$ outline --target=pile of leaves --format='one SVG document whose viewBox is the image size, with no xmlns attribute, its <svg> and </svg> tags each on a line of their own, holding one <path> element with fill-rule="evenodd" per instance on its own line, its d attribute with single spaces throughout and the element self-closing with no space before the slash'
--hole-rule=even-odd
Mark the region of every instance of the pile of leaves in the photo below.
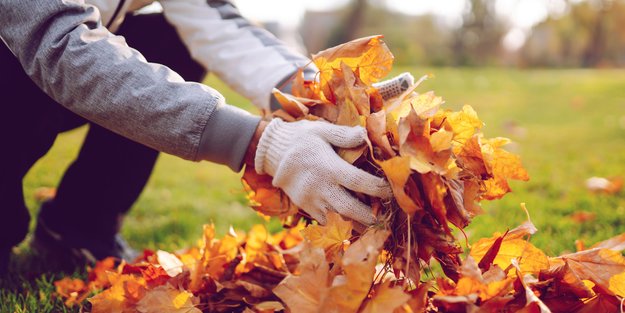
<svg viewBox="0 0 625 313">
<path fill-rule="evenodd" d="M 415 90 L 428 76 L 423 77 L 400 96 L 384 100 L 373 84 L 388 75 L 392 68 L 393 56 L 379 35 L 360 39 L 323 51 L 313 56 L 313 62 L 319 70 L 317 79 L 305 80 L 302 71 L 296 74 L 292 83 L 292 95 L 273 90 L 283 109 L 273 114 L 289 121 L 302 119 L 323 120 L 340 125 L 365 127 L 368 133 L 369 144 L 353 149 L 341 149 L 337 152 L 347 161 L 375 175 L 385 176 L 391 185 L 394 197 L 389 201 L 358 194 L 359 199 L 372 206 L 382 228 L 392 230 L 385 249 L 390 253 L 389 262 L 395 271 L 415 281 L 419 281 L 422 263 L 428 264 L 433 257 L 440 263 L 448 277 L 458 281 L 461 248 L 458 244 L 450 225 L 462 230 L 470 223 L 471 218 L 481 211 L 478 201 L 498 199 L 510 191 L 508 179 L 529 180 L 528 174 L 521 164 L 520 158 L 501 148 L 510 141 L 505 138 L 486 139 L 480 131 L 483 124 L 471 106 L 465 105 L 459 112 L 442 108 L 443 100 L 432 92 L 419 94 Z M 297 221 L 300 211 L 281 190 L 271 185 L 271 177 L 258 175 L 252 168 L 247 168 L 243 177 L 253 207 L 264 215 L 279 216 L 287 221 Z"/>
<path fill-rule="evenodd" d="M 527 180 L 528 176 L 518 157 L 501 148 L 509 141 L 504 138 L 486 139 L 480 131 L 483 124 L 469 105 L 456 112 L 442 108 L 443 100 L 432 92 L 420 93 L 415 92 L 424 77 L 398 97 L 384 100 L 373 84 L 386 76 L 392 68 L 393 55 L 378 35 L 357 40 L 316 54 L 312 58 L 319 71 L 317 79 L 305 80 L 301 70 L 293 79 L 292 95 L 273 91 L 283 108 L 274 114 L 288 121 L 303 119 L 322 120 L 341 125 L 361 125 L 367 129 L 369 142 L 361 147 L 337 151 L 345 160 L 372 174 L 387 177 L 395 197 L 384 200 L 353 193 L 362 201 L 372 206 L 379 223 L 366 227 L 330 212 L 325 226 L 313 222 L 278 189 L 271 185 L 271 177 L 256 174 L 253 168 L 246 168 L 243 181 L 253 207 L 263 215 L 282 217 L 286 229 L 272 236 L 259 224 L 246 233 L 231 231 L 219 240 L 212 225 L 205 226 L 201 243 L 196 247 L 174 253 L 146 251 L 136 262 L 117 264 L 110 258 L 90 269 L 87 281 L 68 277 L 56 282 L 57 294 L 70 306 L 85 303 L 84 312 L 386 312 L 620 312 L 625 291 L 625 259 L 620 252 L 625 248 L 625 234 L 587 248 L 578 244 L 578 252 L 551 258 L 528 241 L 536 229 L 530 220 L 515 229 L 477 241 L 465 256 L 452 228 L 462 230 L 480 210 L 479 201 L 497 199 L 510 192 L 509 179 Z M 423 275 L 433 260 L 437 260 L 444 274 Z"/>
<path fill-rule="evenodd" d="M 354 235 L 352 222 L 344 220 L 336 214 L 330 214 L 326 225 L 302 225 L 271 235 L 260 225 L 254 226 L 247 234 L 231 231 L 221 239 L 215 238 L 213 225 L 206 225 L 200 246 L 176 253 L 146 251 L 134 264 L 121 263 L 115 267 L 113 259 L 106 259 L 90 270 L 87 282 L 67 277 L 54 283 L 59 297 L 63 297 L 68 306 L 80 304 L 90 295 L 97 293 L 82 310 L 86 312 L 285 312 L 392 312 L 396 313 L 435 312 L 620 312 L 625 291 L 625 260 L 620 251 L 625 248 L 625 234 L 596 244 L 589 248 L 578 246 L 579 252 L 550 257 L 526 240 L 537 230 L 530 220 L 512 230 L 480 240 L 473 245 L 459 268 L 457 282 L 441 276 L 423 282 L 401 277 L 390 267 L 386 266 L 389 255 L 383 248 L 390 231 L 371 227 L 362 234 Z"/>
</svg>

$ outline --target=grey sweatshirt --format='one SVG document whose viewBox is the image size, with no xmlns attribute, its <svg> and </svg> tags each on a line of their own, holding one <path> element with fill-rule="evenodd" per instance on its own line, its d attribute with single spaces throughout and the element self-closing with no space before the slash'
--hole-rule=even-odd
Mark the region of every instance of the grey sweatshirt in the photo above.
<svg viewBox="0 0 625 313">
<path fill-rule="evenodd" d="M 36 84 L 55 100 L 75 113 L 114 132 L 155 149 L 194 161 L 207 160 L 227 165 L 236 171 L 240 170 L 246 149 L 260 119 L 236 107 L 225 104 L 223 97 L 216 91 L 202 84 L 186 82 L 176 73 L 162 65 L 147 62 L 141 54 L 127 45 L 122 37 L 115 36 L 102 26 L 98 10 L 78 0 L 0 0 L 0 36 L 19 60 L 26 72 Z"/>
</svg>

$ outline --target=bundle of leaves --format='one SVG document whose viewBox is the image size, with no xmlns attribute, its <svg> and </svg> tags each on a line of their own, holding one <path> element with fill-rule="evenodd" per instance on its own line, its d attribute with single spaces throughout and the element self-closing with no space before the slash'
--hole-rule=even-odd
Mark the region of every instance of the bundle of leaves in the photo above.
<svg viewBox="0 0 625 313">
<path fill-rule="evenodd" d="M 389 255 L 383 248 L 390 231 L 370 228 L 356 238 L 352 236 L 353 224 L 336 214 L 330 214 L 326 225 L 302 225 L 271 235 L 260 225 L 254 226 L 247 234 L 231 231 L 221 239 L 214 238 L 214 227 L 205 225 L 203 239 L 198 246 L 174 254 L 163 251 L 147 252 L 133 264 L 122 263 L 115 267 L 113 259 L 106 259 L 90 270 L 87 280 L 67 278 L 55 282 L 56 294 L 64 299 L 67 306 L 79 305 L 89 296 L 96 293 L 82 309 L 86 312 L 188 312 L 260 312 L 264 313 L 283 312 L 313 313 L 320 312 L 412 313 L 417 312 L 620 312 L 625 291 L 625 260 L 620 251 L 625 248 L 625 234 L 598 243 L 587 249 L 580 245 L 577 252 L 550 258 L 526 239 L 537 231 L 530 220 L 512 230 L 476 241 L 459 268 L 457 283 L 445 277 L 431 277 L 425 282 L 414 282 L 405 277 L 398 277 L 392 268 L 385 266 Z"/>
<path fill-rule="evenodd" d="M 283 109 L 273 114 L 289 121 L 303 119 L 316 120 L 320 119 L 340 125 L 365 127 L 368 133 L 369 144 L 353 149 L 339 149 L 338 153 L 347 161 L 372 174 L 385 177 L 391 185 L 394 196 L 391 200 L 377 199 L 358 194 L 358 198 L 372 207 L 379 220 L 377 227 L 390 230 L 390 235 L 385 247 L 389 253 L 388 264 L 398 274 L 419 282 L 422 264 L 428 264 L 432 258 L 438 260 L 447 276 L 454 281 L 458 280 L 461 248 L 452 232 L 452 225 L 461 230 L 469 224 L 472 217 L 480 212 L 479 201 L 497 199 L 511 191 L 508 179 L 529 180 L 519 157 L 501 148 L 510 141 L 505 138 L 486 139 L 480 131 L 483 125 L 474 110 L 466 104 L 459 112 L 442 108 L 443 100 L 432 92 L 419 93 L 415 91 L 426 75 L 398 97 L 384 100 L 373 84 L 388 75 L 392 68 L 393 56 L 379 35 L 356 40 L 321 52 L 312 57 L 319 71 L 315 80 L 305 80 L 301 70 L 293 77 L 292 95 L 273 90 Z M 243 177 L 253 207 L 264 215 L 279 216 L 286 220 L 298 221 L 290 217 L 303 214 L 283 192 L 271 185 L 271 177 L 256 174 L 254 169 L 247 168 Z"/>
</svg>

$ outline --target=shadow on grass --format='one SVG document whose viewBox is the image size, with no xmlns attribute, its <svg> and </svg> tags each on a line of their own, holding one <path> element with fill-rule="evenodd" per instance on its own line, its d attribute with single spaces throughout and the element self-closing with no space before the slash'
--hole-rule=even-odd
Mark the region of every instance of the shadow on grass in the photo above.
<svg viewBox="0 0 625 313">
<path fill-rule="evenodd" d="M 0 312 L 24 313 L 29 312 L 80 312 L 78 305 L 71 308 L 66 307 L 62 299 L 56 295 L 54 282 L 64 277 L 86 278 L 86 268 L 69 268 L 62 263 L 48 256 L 38 254 L 26 245 L 14 249 L 10 261 L 8 272 L 0 277 Z"/>
</svg>

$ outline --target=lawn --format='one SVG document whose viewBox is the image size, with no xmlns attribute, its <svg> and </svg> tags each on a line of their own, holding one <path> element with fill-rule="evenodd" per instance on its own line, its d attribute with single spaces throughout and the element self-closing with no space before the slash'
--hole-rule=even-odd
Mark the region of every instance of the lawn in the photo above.
<svg viewBox="0 0 625 313">
<path fill-rule="evenodd" d="M 584 181 L 591 176 L 625 176 L 625 72 L 616 70 L 512 70 L 492 69 L 406 68 L 416 76 L 431 72 L 435 77 L 425 82 L 419 91 L 433 90 L 445 99 L 447 108 L 458 109 L 464 104 L 472 105 L 486 124 L 485 132 L 488 137 L 503 136 L 514 140 L 508 149 L 520 154 L 531 177 L 530 182 L 512 182 L 513 193 L 498 201 L 482 203 L 486 214 L 477 217 L 466 230 L 470 242 L 517 225 L 525 220 L 525 214 L 518 205 L 524 201 L 539 232 L 530 240 L 550 255 L 575 250 L 575 240 L 582 240 L 586 245 L 625 232 L 625 192 L 614 195 L 593 194 L 586 190 Z M 149 184 L 125 222 L 123 233 L 133 247 L 174 250 L 194 244 L 200 236 L 202 223 L 214 222 L 222 235 L 232 224 L 235 228 L 248 229 L 252 224 L 264 222 L 247 205 L 237 174 L 223 166 L 206 163 L 192 163 L 167 155 L 161 155 Z M 3 283 L 0 295 L 0 312 L 56 312 L 64 309 L 60 301 L 54 300 L 50 274 L 39 277 L 29 274 L 42 268 L 42 262 L 30 256 L 26 244 L 16 249 L 10 280 Z M 86 129 L 82 128 L 61 135 L 50 152 L 28 174 L 24 182 L 26 202 L 34 215 L 39 209 L 34 194 L 38 188 L 55 186 L 66 167 L 77 153 Z M 222 91 L 230 103 L 251 109 L 248 103 L 212 77 L 206 82 Z M 579 222 L 572 218 L 572 214 L 583 211 L 596 214 L 594 220 Z M 276 230 L 280 224 L 273 222 L 269 228 Z"/>
</svg>

